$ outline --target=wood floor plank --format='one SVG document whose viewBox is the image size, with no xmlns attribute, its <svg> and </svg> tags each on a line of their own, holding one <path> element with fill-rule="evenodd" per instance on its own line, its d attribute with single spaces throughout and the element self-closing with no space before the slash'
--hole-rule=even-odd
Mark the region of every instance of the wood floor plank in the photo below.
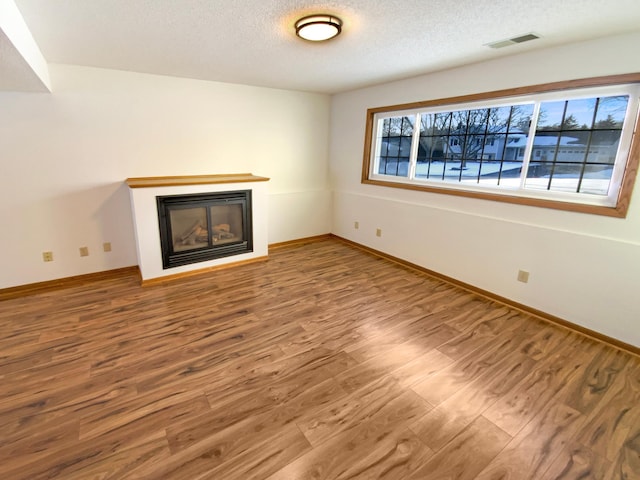
<svg viewBox="0 0 640 480">
<path fill-rule="evenodd" d="M 436 452 L 452 440 L 466 428 L 490 406 L 507 393 L 534 367 L 536 362 L 527 356 L 518 352 L 507 355 L 499 362 L 478 376 L 411 426 L 421 440 Z"/>
<path fill-rule="evenodd" d="M 206 384 L 206 379 L 212 377 L 216 380 L 224 381 L 228 376 L 221 373 L 233 372 L 235 376 L 245 373 L 255 366 L 257 362 L 271 363 L 280 360 L 285 356 L 277 344 L 271 343 L 275 340 L 288 338 L 288 332 L 277 331 L 267 339 L 246 343 L 237 343 L 232 346 L 216 348 L 201 355 L 192 355 L 179 349 L 175 352 L 169 352 L 143 360 L 136 365 L 136 384 L 139 392 L 144 393 L 165 388 L 171 384 L 181 385 L 185 383 Z"/>
<path fill-rule="evenodd" d="M 440 371 L 432 375 L 426 376 L 411 388 L 435 406 L 440 404 L 449 398 L 474 379 L 501 362 L 504 357 L 520 347 L 520 342 L 518 336 L 508 336 L 510 337 L 487 338 L 483 343 L 482 351 L 478 352 L 474 350 L 462 358 L 448 365 Z"/>
<path fill-rule="evenodd" d="M 584 421 L 584 417 L 577 411 L 561 404 L 556 404 L 543 412 L 526 425 L 513 439 L 488 465 L 476 478 L 480 480 L 537 480 L 546 472 L 569 442 L 575 432 Z M 523 455 L 524 451 L 528 455 Z"/>
<path fill-rule="evenodd" d="M 274 440 L 263 445 L 259 445 L 237 456 L 198 478 L 204 480 L 213 480 L 231 478 L 239 478 L 254 479 L 265 478 L 276 472 L 286 465 L 290 464 L 303 454 L 311 450 L 311 447 L 305 438 L 295 425 L 291 424 L 285 427 Z"/>
<path fill-rule="evenodd" d="M 280 248 L 269 254 L 269 260 L 145 287 L 132 271 L 0 302 L 0 478 L 10 480 L 180 480 L 347 479 L 429 480 L 489 478 L 626 480 L 640 478 L 640 359 L 564 328 L 560 328 L 417 271 L 371 255 L 333 238 Z"/>
<path fill-rule="evenodd" d="M 25 429 L 14 433 L 10 436 L 4 437 L 0 449 L 0 464 L 6 467 L 17 465 L 27 465 L 36 460 L 41 452 L 55 447 L 56 449 L 77 444 L 79 436 L 79 419 L 69 416 L 58 419 L 54 422 L 48 422 L 43 425 L 39 425 L 37 429 Z"/>
<path fill-rule="evenodd" d="M 31 368 L 10 374 L 3 375 L 4 383 L 4 387 L 0 391 L 0 412 L 2 409 L 2 404 L 6 402 L 10 402 L 14 403 L 25 397 L 33 398 L 45 391 L 50 390 L 73 383 L 81 382 L 87 380 L 90 375 L 90 366 L 84 362 L 79 362 L 75 359 L 64 359 L 50 362 L 44 365 Z M 43 377 L 49 380 L 45 383 L 42 381 Z"/>
<path fill-rule="evenodd" d="M 208 402 L 203 392 L 193 391 L 176 391 L 172 389 L 168 392 L 158 392 L 157 397 L 141 397 L 119 403 L 88 415 L 80 415 L 80 440 L 84 441 L 92 439 L 111 431 L 119 430 L 123 436 L 127 436 L 130 430 L 142 431 L 147 430 L 152 431 L 163 428 L 164 425 L 184 421 L 190 417 L 210 410 Z"/>
<path fill-rule="evenodd" d="M 398 381 L 400 385 L 406 388 L 410 388 L 419 383 L 436 374 L 454 362 L 454 360 L 441 353 L 436 349 L 428 351 L 422 355 L 407 363 L 402 365 L 391 372 L 391 376 Z"/>
<path fill-rule="evenodd" d="M 560 451 L 557 458 L 540 480 L 599 480 L 607 478 L 613 478 L 611 475 L 612 466 L 607 460 L 601 457 L 582 445 L 575 443 L 571 443 Z"/>
<path fill-rule="evenodd" d="M 340 323 L 326 329 L 310 331 L 306 330 L 297 335 L 286 342 L 281 343 L 281 349 L 288 354 L 296 354 L 319 346 L 334 351 L 339 351 L 359 340 L 362 335 L 354 328 L 350 328 Z"/>
<path fill-rule="evenodd" d="M 566 404 L 584 413 L 597 405 L 606 394 L 613 386 L 617 377 L 624 368 L 629 362 L 629 356 L 618 350 L 601 348 L 593 358 L 587 367 L 582 370 L 582 375 L 578 378 L 572 384 L 567 392 Z"/>
<path fill-rule="evenodd" d="M 367 422 L 360 423 L 351 428 L 336 433 L 335 441 L 323 443 L 269 477 L 270 480 L 282 480 L 294 478 L 332 479 L 353 478 L 380 463 L 380 459 L 388 456 L 390 451 L 397 449 L 398 435 L 405 431 L 407 424 L 430 408 L 423 400 L 412 392 L 408 391 L 388 401 L 380 408 L 369 414 Z M 389 437 L 394 437 L 395 447 L 379 444 Z M 372 454 L 373 450 L 378 450 L 378 454 Z M 418 448 L 415 452 L 423 452 Z M 382 465 L 383 470 L 388 467 Z"/>
<path fill-rule="evenodd" d="M 611 478 L 630 479 L 640 478 L 640 429 L 636 426 L 630 430 L 628 436 L 615 460 L 611 473 Z"/>
<path fill-rule="evenodd" d="M 346 430 L 353 430 L 373 416 L 387 404 L 406 392 L 398 387 L 398 382 L 390 376 L 386 376 L 377 381 L 367 385 L 360 390 L 327 406 L 323 409 L 313 413 L 305 418 L 298 421 L 298 425 L 309 442 L 315 447 L 326 441 L 331 437 L 341 433 Z M 424 405 L 425 413 L 432 408 L 425 401 Z"/>
<path fill-rule="evenodd" d="M 364 362 L 358 363 L 351 368 L 334 376 L 345 391 L 349 392 L 353 392 L 372 382 L 381 378 L 424 355 L 430 351 L 408 344 L 401 344 L 392 346 L 380 352 L 380 354 Z"/>
<path fill-rule="evenodd" d="M 588 357 L 582 350 L 582 346 L 592 344 L 586 339 L 575 337 L 573 341 L 568 348 L 562 348 L 539 362 L 537 368 L 521 381 L 520 386 L 492 405 L 483 415 L 504 430 L 514 436 L 555 397 L 560 397 L 577 376 L 588 364 Z"/>
<path fill-rule="evenodd" d="M 453 440 L 440 450 L 423 466 L 411 476 L 409 480 L 441 480 L 446 479 L 471 480 L 490 463 L 511 439 L 507 433 L 501 430 L 483 417 L 479 417 Z"/>
<path fill-rule="evenodd" d="M 530 331 L 525 342 L 523 344 L 522 351 L 535 360 L 541 360 L 553 354 L 560 344 L 567 341 L 569 334 L 568 330 L 553 328 L 539 320 L 526 316 L 526 321 L 524 327 L 519 333 L 524 333 L 525 329 Z"/>
<path fill-rule="evenodd" d="M 611 387 L 603 394 L 600 402 L 591 409 L 584 427 L 578 433 L 576 439 L 592 451 L 613 462 L 617 460 L 626 447 L 631 446 L 633 451 L 633 440 L 629 443 L 629 438 L 633 436 L 640 423 L 640 367 L 632 365 L 622 371 L 623 375 L 619 375 L 612 383 Z"/>
<path fill-rule="evenodd" d="M 260 413 L 244 416 L 237 421 L 232 421 L 226 426 L 203 437 L 197 436 L 201 429 L 191 428 L 185 433 L 177 429 L 176 434 L 169 433 L 169 441 L 174 445 L 173 454 L 163 466 L 152 466 L 149 472 L 141 471 L 141 478 L 153 478 L 160 473 L 173 475 L 177 478 L 206 478 L 208 473 L 218 468 L 237 457 L 248 455 L 252 452 L 266 449 L 276 441 L 278 445 L 277 452 L 285 451 L 285 446 L 279 443 L 285 435 L 291 433 L 291 429 L 295 426 L 294 437 L 304 440 L 302 448 L 306 450 L 309 445 L 295 425 L 294 420 L 303 413 L 291 410 L 288 406 L 281 406 L 274 409 L 265 409 Z M 187 427 L 194 427 L 190 422 Z"/>
<path fill-rule="evenodd" d="M 346 370 L 353 365 L 353 360 L 343 352 L 336 353 L 322 348 L 318 348 L 290 357 L 286 357 L 275 362 L 258 365 L 247 372 L 228 377 L 218 375 L 216 379 L 209 381 L 205 391 L 210 396 L 231 398 L 234 391 L 239 389 L 243 391 L 247 389 L 268 388 L 266 389 L 278 388 L 289 393 L 320 383 L 338 373 Z"/>
<path fill-rule="evenodd" d="M 522 317 L 518 312 L 511 311 L 505 308 L 501 308 L 496 312 L 489 310 L 486 312 L 486 316 L 481 317 L 480 321 L 445 344 L 438 347 L 440 351 L 448 356 L 457 360 L 465 357 L 484 347 L 486 342 L 498 336 L 505 331 L 514 329 L 523 322 Z"/>
<path fill-rule="evenodd" d="M 297 395 L 282 395 L 276 390 L 271 389 L 261 390 L 247 390 L 244 396 L 230 401 L 221 399 L 217 394 L 213 393 L 209 396 L 211 411 L 202 413 L 187 421 L 167 429 L 167 436 L 170 447 L 173 453 L 183 450 L 199 442 L 216 433 L 241 423 L 247 419 L 261 415 L 271 415 L 273 420 L 289 423 L 311 415 L 315 411 L 333 403 L 337 400 L 346 397 L 345 393 L 332 377 L 312 386 L 307 386 Z"/>
<path fill-rule="evenodd" d="M 136 464 L 144 457 L 144 465 L 149 463 L 157 465 L 167 460 L 168 452 L 164 431 L 147 431 L 141 436 L 122 436 L 120 432 L 111 432 L 89 442 L 83 442 L 67 443 L 39 451 L 36 456 L 25 463 L 21 457 L 14 458 L 13 461 L 0 464 L 0 477 L 15 480 L 66 479 L 74 475 L 77 479 L 92 478 L 88 473 L 93 471 L 96 464 L 100 470 L 107 468 L 117 471 L 121 470 L 125 464 Z M 150 448 L 154 453 L 151 458 L 147 458 Z M 118 463 L 115 462 L 114 456 L 118 457 Z"/>
<path fill-rule="evenodd" d="M 393 332 L 386 330 L 382 330 L 378 338 L 369 334 L 362 334 L 362 338 L 366 338 L 367 345 L 354 349 L 354 344 L 344 349 L 357 361 L 362 362 L 385 353 L 388 349 L 411 350 L 417 354 L 422 354 L 445 343 L 461 333 L 446 324 L 432 325 L 427 318 L 422 317 L 405 323 L 394 325 Z"/>
<path fill-rule="evenodd" d="M 398 435 L 391 435 L 382 439 L 361 459 L 354 459 L 354 465 L 345 477 L 353 480 L 382 479 L 392 480 L 408 478 L 433 456 L 433 452 L 425 445 L 419 439 L 411 430 L 407 429 Z"/>
<path fill-rule="evenodd" d="M 73 414 L 78 419 L 83 415 L 98 411 L 103 412 L 115 403 L 123 400 L 135 398 L 137 392 L 134 381 L 127 372 L 119 371 L 104 375 L 86 378 L 82 377 L 73 378 L 59 384 L 42 381 L 39 391 L 0 404 L 0 426 L 5 436 L 10 439 L 14 433 L 37 431 L 45 425 L 56 421 L 58 418 Z"/>
<path fill-rule="evenodd" d="M 136 472 L 152 465 L 167 461 L 170 455 L 165 438 L 160 432 L 137 444 L 123 448 L 117 448 L 114 453 L 108 453 L 97 458 L 82 468 L 67 467 L 61 477 L 67 480 L 85 480 L 89 479 L 116 480 L 135 477 Z"/>
</svg>

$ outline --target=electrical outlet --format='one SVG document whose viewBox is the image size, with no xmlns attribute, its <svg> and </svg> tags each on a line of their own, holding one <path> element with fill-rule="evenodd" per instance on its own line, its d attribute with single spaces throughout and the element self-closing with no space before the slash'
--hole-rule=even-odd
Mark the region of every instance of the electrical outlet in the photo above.
<svg viewBox="0 0 640 480">
<path fill-rule="evenodd" d="M 529 277 L 529 273 L 528 271 L 520 270 L 518 271 L 517 280 L 520 282 L 524 283 L 528 283 Z"/>
<path fill-rule="evenodd" d="M 45 262 L 49 262 L 53 261 L 53 253 L 50 251 L 46 252 L 44 252 L 42 253 L 43 261 Z"/>
<path fill-rule="evenodd" d="M 382 233 L 382 230 L 379 228 L 377 228 L 376 231 L 376 235 L 377 237 L 381 237 Z"/>
<path fill-rule="evenodd" d="M 81 257 L 85 257 L 89 255 L 89 252 L 88 247 L 80 247 L 79 252 L 80 250 L 80 255 Z"/>
<path fill-rule="evenodd" d="M 111 252 L 112 250 L 111 244 L 110 242 L 107 242 L 103 243 L 103 248 L 104 252 Z"/>
<path fill-rule="evenodd" d="M 354 229 L 359 229 L 359 223 L 360 222 L 356 221 L 354 223 Z"/>
</svg>

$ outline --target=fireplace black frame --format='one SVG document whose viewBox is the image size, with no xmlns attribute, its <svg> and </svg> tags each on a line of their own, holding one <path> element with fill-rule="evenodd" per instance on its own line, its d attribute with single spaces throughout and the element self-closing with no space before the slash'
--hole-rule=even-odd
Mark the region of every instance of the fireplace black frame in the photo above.
<svg viewBox="0 0 640 480">
<path fill-rule="evenodd" d="M 180 195 L 156 196 L 162 254 L 162 261 L 164 269 L 236 255 L 253 252 L 251 190 L 240 190 L 236 191 L 227 191 Z M 213 226 L 210 216 L 210 209 L 206 208 L 208 219 L 208 246 L 182 251 L 175 251 L 173 241 L 174 236 L 171 229 L 170 214 L 171 209 L 181 209 L 216 206 L 232 205 L 239 204 L 242 208 L 242 240 L 219 245 L 212 242 Z"/>
</svg>

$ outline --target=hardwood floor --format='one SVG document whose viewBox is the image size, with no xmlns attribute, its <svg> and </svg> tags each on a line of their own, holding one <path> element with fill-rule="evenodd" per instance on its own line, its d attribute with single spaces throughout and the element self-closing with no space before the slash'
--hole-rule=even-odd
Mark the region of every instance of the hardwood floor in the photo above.
<svg viewBox="0 0 640 480">
<path fill-rule="evenodd" d="M 271 251 L 269 261 L 142 288 L 130 273 L 83 285 L 0 302 L 0 479 L 170 479 L 283 479 L 518 479 L 640 479 L 640 359 L 570 331 L 549 324 L 417 272 L 370 255 L 334 239 Z"/>
</svg>

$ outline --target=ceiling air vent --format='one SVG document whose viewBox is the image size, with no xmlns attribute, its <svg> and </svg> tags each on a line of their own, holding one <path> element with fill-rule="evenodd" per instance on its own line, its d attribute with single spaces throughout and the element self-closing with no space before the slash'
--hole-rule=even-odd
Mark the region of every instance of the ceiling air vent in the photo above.
<svg viewBox="0 0 640 480">
<path fill-rule="evenodd" d="M 540 38 L 539 36 L 533 33 L 530 33 L 523 35 L 504 40 L 494 42 L 486 44 L 485 45 L 491 48 L 497 49 L 533 40 Z"/>
</svg>

